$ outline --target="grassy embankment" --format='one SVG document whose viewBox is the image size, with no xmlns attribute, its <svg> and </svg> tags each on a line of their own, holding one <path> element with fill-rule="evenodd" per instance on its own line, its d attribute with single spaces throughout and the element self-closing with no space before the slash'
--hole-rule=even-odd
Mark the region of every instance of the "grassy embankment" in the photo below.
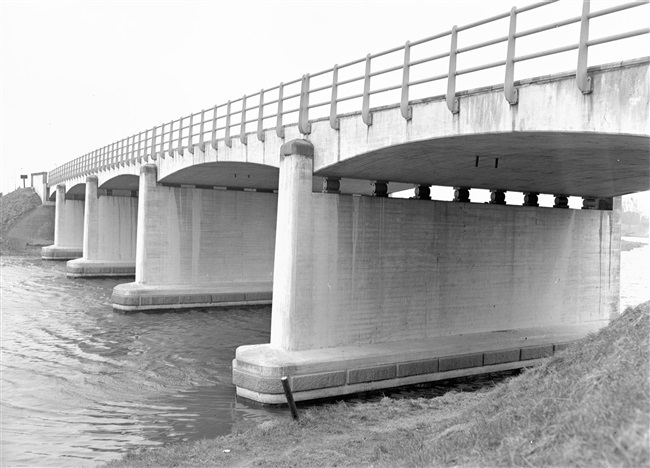
<svg viewBox="0 0 650 468">
<path fill-rule="evenodd" d="M 32 188 L 21 188 L 0 197 L 0 254 L 4 255 L 11 254 L 36 255 L 40 253 L 40 246 L 49 245 L 53 243 L 54 233 L 54 206 L 43 206 L 39 197 Z"/>
<path fill-rule="evenodd" d="M 649 466 L 650 428 L 650 302 L 627 311 L 599 333 L 588 337 L 548 360 L 545 364 L 527 371 L 487 391 L 476 393 L 451 393 L 439 398 L 398 400 L 384 399 L 377 403 L 350 404 L 340 403 L 304 411 L 298 423 L 288 420 L 264 424 L 245 433 L 129 454 L 123 460 L 109 463 L 110 468 L 135 467 L 286 466 L 578 466 Z"/>
</svg>

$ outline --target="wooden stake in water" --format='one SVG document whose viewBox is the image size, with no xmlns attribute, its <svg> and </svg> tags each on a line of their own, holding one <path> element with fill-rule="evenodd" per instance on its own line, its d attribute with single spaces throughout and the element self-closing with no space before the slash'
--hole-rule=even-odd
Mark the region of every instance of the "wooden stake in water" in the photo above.
<svg viewBox="0 0 650 468">
<path fill-rule="evenodd" d="M 284 391 L 291 413 L 293 419 L 298 421 L 299 417 L 298 412 L 291 390 L 289 382 L 287 376 L 281 378 L 281 380 Z"/>
</svg>

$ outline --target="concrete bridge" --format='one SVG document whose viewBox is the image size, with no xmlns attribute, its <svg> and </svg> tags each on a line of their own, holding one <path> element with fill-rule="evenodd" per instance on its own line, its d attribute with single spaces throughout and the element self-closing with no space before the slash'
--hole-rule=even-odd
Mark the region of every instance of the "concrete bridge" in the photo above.
<svg viewBox="0 0 650 468">
<path fill-rule="evenodd" d="M 239 347 L 232 368 L 238 395 L 266 403 L 283 403 L 280 377 L 288 375 L 298 401 L 531 365 L 608 322 L 619 313 L 620 195 L 650 189 L 649 58 L 588 66 L 588 50 L 598 45 L 648 33 L 649 28 L 590 39 L 589 19 L 631 8 L 647 8 L 647 3 L 632 3 L 592 13 L 586 0 L 581 16 L 529 30 L 517 31 L 517 17 L 547 5 L 535 4 L 339 66 L 157 126 L 84 155 L 49 173 L 43 191 L 55 187 L 56 213 L 55 244 L 43 249 L 43 259 L 66 259 L 69 277 L 134 275 L 136 281 L 116 286 L 112 298 L 115 310 L 132 311 L 272 303 L 271 343 Z M 516 39 L 578 22 L 581 36 L 565 46 L 517 57 Z M 577 69 L 514 81 L 516 63 L 577 49 Z M 509 29 L 503 36 L 460 48 L 456 42 L 463 31 L 509 17 Z M 504 83 L 457 91 L 456 76 L 499 67 L 504 71 Z M 507 45 L 505 59 L 458 69 L 457 56 L 499 43 Z M 411 61 L 412 50 L 446 40 L 448 52 Z M 447 73 L 414 80 L 410 74 L 419 66 L 442 61 Z M 414 99 L 411 94 L 419 85 L 446 83 L 446 94 Z M 428 195 L 431 184 L 456 187 L 453 201 L 432 201 Z M 471 203 L 471 188 L 491 189 L 490 204 Z M 506 205 L 508 191 L 524 192 L 524 206 Z M 554 208 L 538 207 L 538 194 L 555 194 Z M 378 69 L 372 65 L 392 54 L 401 64 Z M 388 193 L 415 187 L 412 199 L 389 198 Z M 568 196 L 583 198 L 583 210 L 568 209 Z M 359 102 L 357 111 L 340 112 L 343 103 Z M 353 78 L 338 77 L 359 66 L 364 72 Z"/>
</svg>

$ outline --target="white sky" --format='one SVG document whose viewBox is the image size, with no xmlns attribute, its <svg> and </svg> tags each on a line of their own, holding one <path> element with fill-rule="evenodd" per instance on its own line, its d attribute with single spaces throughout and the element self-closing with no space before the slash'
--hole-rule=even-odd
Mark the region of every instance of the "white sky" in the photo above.
<svg viewBox="0 0 650 468">
<path fill-rule="evenodd" d="M 437 1 L 430 0 L 266 1 L 12 1 L 0 0 L 0 84 L 0 191 L 6 193 L 21 185 L 20 174 L 46 171 L 97 148 L 153 126 L 287 81 L 377 52 L 459 26 L 533 2 L 529 1 L 473 0 Z M 633 47 L 616 47 L 613 59 L 590 56 L 590 64 L 648 55 L 648 35 L 640 41 L 629 40 Z M 645 27 L 650 23 L 647 6 L 616 20 L 626 28 Z M 580 15 L 582 1 L 565 0 L 553 10 L 561 17 Z M 592 37 L 616 33 L 615 28 L 592 21 Z M 568 65 L 552 71 L 565 71 L 575 66 L 575 54 L 562 55 Z M 608 7 L 612 1 L 594 0 L 592 11 Z M 507 22 L 500 25 L 498 36 L 507 34 Z M 628 56 L 620 55 L 624 48 Z"/>
</svg>

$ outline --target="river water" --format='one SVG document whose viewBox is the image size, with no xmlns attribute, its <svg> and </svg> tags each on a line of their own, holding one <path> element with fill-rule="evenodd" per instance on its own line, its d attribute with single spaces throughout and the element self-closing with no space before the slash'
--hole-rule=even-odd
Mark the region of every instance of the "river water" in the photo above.
<svg viewBox="0 0 650 468">
<path fill-rule="evenodd" d="M 215 436 L 243 430 L 265 420 L 289 417 L 286 409 L 264 408 L 236 400 L 231 378 L 231 364 L 237 345 L 269 342 L 271 307 L 231 308 L 179 312 L 123 315 L 111 312 L 110 297 L 112 289 L 120 279 L 68 280 L 65 276 L 65 262 L 43 262 L 37 258 L 5 256 L 1 258 L 2 275 L 1 332 L 1 391 L 0 406 L 1 466 L 94 466 L 119 457 L 128 450 Z M 647 239 L 640 239 L 646 246 L 622 253 L 621 306 L 635 305 L 650 298 L 648 282 L 650 251 Z"/>
</svg>

